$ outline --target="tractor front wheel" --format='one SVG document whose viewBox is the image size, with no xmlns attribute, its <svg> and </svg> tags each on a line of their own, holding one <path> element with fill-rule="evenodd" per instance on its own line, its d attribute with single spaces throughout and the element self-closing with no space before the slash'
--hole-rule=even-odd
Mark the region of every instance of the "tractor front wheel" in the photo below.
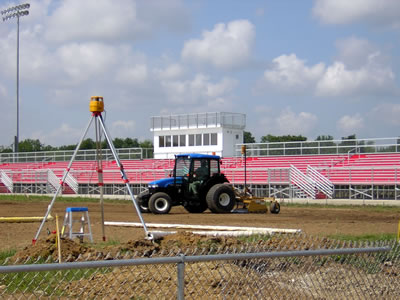
<svg viewBox="0 0 400 300">
<path fill-rule="evenodd" d="M 146 190 L 142 192 L 136 197 L 136 203 L 137 203 L 139 207 L 141 213 L 147 213 L 149 212 L 148 201 L 143 200 L 143 198 L 147 198 L 150 191 Z"/>
<path fill-rule="evenodd" d="M 231 212 L 235 205 L 236 201 L 235 195 L 233 190 L 231 186 L 223 184 L 216 184 L 209 190 L 206 197 L 206 201 L 209 209 L 214 213 L 226 213 Z"/>
<path fill-rule="evenodd" d="M 148 206 L 151 212 L 155 214 L 168 214 L 171 208 L 171 201 L 172 203 L 170 196 L 167 194 L 162 192 L 158 192 L 151 196 L 149 200 L 149 204 Z"/>
</svg>

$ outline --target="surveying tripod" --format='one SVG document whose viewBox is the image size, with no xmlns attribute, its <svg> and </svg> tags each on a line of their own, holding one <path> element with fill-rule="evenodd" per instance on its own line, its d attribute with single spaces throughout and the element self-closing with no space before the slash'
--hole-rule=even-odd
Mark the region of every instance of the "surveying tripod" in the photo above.
<svg viewBox="0 0 400 300">
<path fill-rule="evenodd" d="M 101 150 L 101 131 L 103 132 L 115 160 L 119 168 L 124 184 L 125 184 L 144 230 L 146 239 L 153 240 L 153 235 L 148 230 L 143 218 L 139 207 L 136 201 L 130 186 L 129 181 L 124 170 L 123 166 L 120 161 L 112 140 L 103 120 L 102 113 L 104 110 L 104 106 L 103 97 L 93 96 L 90 102 L 89 108 L 92 115 L 86 128 L 75 150 L 64 174 L 60 181 L 60 185 L 55 193 L 38 230 L 32 242 L 33 246 L 35 244 L 38 238 L 46 220 L 50 213 L 55 201 L 63 186 L 66 178 L 70 171 L 70 169 L 80 147 L 94 119 L 95 122 L 96 148 L 96 155 L 98 179 L 98 183 L 100 194 L 101 213 L 103 241 L 105 241 L 104 214 L 103 187 L 103 176 Z"/>
</svg>

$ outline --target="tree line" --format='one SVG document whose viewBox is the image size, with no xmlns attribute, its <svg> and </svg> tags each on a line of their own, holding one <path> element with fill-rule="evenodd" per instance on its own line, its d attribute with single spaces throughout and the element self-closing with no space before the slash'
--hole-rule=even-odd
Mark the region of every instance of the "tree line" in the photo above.
<svg viewBox="0 0 400 300">
<path fill-rule="evenodd" d="M 356 134 L 354 134 L 344 137 L 342 137 L 340 143 L 333 142 L 334 137 L 330 135 L 319 135 L 314 141 L 310 141 L 305 137 L 301 135 L 274 135 L 268 134 L 261 137 L 259 143 L 294 142 L 306 142 L 310 143 L 324 141 L 323 145 L 327 147 L 330 146 L 362 146 L 364 152 L 372 150 L 374 143 L 373 141 L 359 141 L 356 145 L 355 139 L 357 139 Z M 19 152 L 26 152 L 52 151 L 65 150 L 75 150 L 77 144 L 64 145 L 57 147 L 41 143 L 39 139 L 26 139 L 19 142 Z M 118 149 L 123 148 L 142 148 L 153 149 L 153 142 L 147 139 L 140 142 L 137 138 L 115 138 L 113 141 L 114 147 Z M 80 149 L 85 150 L 96 149 L 96 142 L 89 138 L 82 141 Z M 256 143 L 256 140 L 250 131 L 244 131 L 243 139 L 243 143 Z M 8 147 L 0 146 L 0 153 L 10 153 L 14 151 L 11 146 Z M 388 146 L 388 149 L 379 149 L 385 152 L 394 152 L 398 149 L 393 146 Z M 109 147 L 106 141 L 102 140 L 101 149 L 108 149 Z M 400 145 L 400 137 L 396 142 Z M 367 148 L 370 145 L 371 149 Z"/>
<path fill-rule="evenodd" d="M 307 137 L 305 137 L 301 135 L 282 135 L 278 136 L 269 134 L 268 135 L 262 136 L 260 140 L 260 143 L 264 143 L 285 142 L 303 142 L 308 141 Z M 244 131 L 243 140 L 244 143 L 256 143 L 256 141 L 254 137 L 251 132 L 247 131 Z M 317 141 L 330 141 L 334 140 L 334 137 L 330 135 L 320 135 L 314 140 Z M 357 139 L 356 135 L 354 134 L 353 134 L 346 137 L 344 137 L 340 138 L 344 141 L 352 140 Z"/>
</svg>

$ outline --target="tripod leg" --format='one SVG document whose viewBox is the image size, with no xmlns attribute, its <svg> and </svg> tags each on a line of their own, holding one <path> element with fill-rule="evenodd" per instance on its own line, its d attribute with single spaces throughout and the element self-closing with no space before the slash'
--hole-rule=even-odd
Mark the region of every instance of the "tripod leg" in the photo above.
<svg viewBox="0 0 400 300">
<path fill-rule="evenodd" d="M 109 134 L 103 120 L 101 114 L 98 118 L 106 139 L 109 145 L 115 160 L 120 170 L 121 175 L 124 182 L 132 200 L 135 209 L 144 229 L 146 237 L 152 240 L 153 239 L 153 235 L 147 230 L 147 227 L 144 221 L 138 205 L 136 201 L 132 191 L 129 185 L 129 181 L 127 177 L 123 167 L 120 161 L 116 151 Z"/>
<path fill-rule="evenodd" d="M 104 222 L 104 201 L 103 197 L 104 193 L 104 187 L 102 163 L 101 142 L 101 137 L 99 121 L 98 117 L 96 116 L 95 124 L 96 144 L 96 155 L 97 165 L 98 179 L 98 183 L 100 194 L 101 217 L 102 223 L 102 236 L 104 242 L 106 240 Z"/>
<path fill-rule="evenodd" d="M 60 180 L 60 185 L 54 195 L 48 208 L 44 218 L 42 221 L 40 226 L 32 242 L 33 246 L 35 244 L 46 221 L 48 216 L 49 215 L 54 204 L 55 200 L 57 196 L 61 190 L 64 182 L 69 172 L 73 162 L 74 161 L 81 144 L 86 135 L 89 128 L 93 120 L 94 116 L 93 115 L 90 119 L 88 124 L 73 154 L 69 163 L 66 171 L 63 176 L 61 182 Z"/>
</svg>

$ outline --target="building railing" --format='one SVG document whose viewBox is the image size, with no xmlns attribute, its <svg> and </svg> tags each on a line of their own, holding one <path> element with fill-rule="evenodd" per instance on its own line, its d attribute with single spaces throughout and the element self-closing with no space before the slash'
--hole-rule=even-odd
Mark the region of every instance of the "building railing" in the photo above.
<svg viewBox="0 0 400 300">
<path fill-rule="evenodd" d="M 230 128 L 235 129 L 244 129 L 246 124 L 246 114 L 223 112 L 210 112 L 206 113 L 184 114 L 165 116 L 155 116 L 151 117 L 150 131 L 167 130 L 197 128 L 220 127 Z"/>
</svg>

